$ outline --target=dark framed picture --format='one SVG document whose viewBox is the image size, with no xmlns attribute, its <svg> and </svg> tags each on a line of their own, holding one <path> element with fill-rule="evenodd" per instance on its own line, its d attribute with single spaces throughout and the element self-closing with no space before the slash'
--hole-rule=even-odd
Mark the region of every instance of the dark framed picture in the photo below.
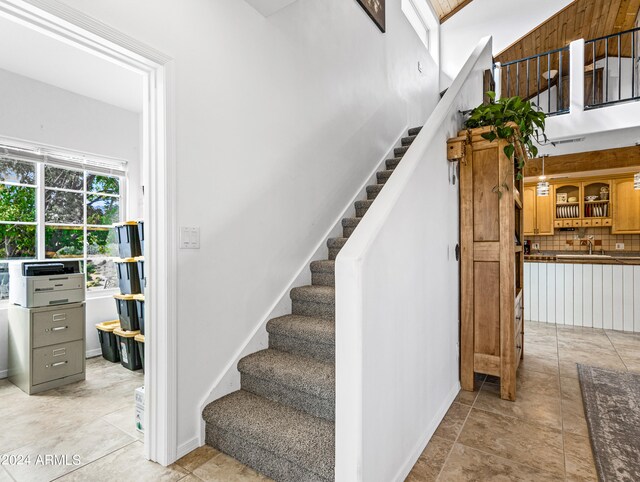
<svg viewBox="0 0 640 482">
<path fill-rule="evenodd" d="M 378 27 L 384 34 L 386 26 L 385 17 L 385 0 L 357 0 L 358 2 L 363 8 Z"/>
</svg>

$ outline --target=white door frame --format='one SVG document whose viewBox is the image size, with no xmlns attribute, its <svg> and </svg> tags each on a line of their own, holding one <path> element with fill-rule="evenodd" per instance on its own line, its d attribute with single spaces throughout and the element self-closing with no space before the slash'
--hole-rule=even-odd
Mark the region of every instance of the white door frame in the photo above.
<svg viewBox="0 0 640 482">
<path fill-rule="evenodd" d="M 145 253 L 148 285 L 145 290 L 147 318 L 151 321 L 146 334 L 145 413 L 145 457 L 167 466 L 177 459 L 177 336 L 175 206 L 175 138 L 173 120 L 173 62 L 171 58 L 99 22 L 76 10 L 52 0 L 0 0 L 0 15 L 21 24 L 141 74 L 144 80 L 143 133 L 142 151 L 143 163 L 143 183 L 145 187 L 144 217 L 145 221 Z"/>
</svg>

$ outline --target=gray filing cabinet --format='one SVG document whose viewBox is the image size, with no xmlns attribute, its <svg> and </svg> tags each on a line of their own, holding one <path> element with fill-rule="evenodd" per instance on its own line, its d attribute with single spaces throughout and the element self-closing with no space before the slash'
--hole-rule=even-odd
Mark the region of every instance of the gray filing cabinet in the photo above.
<svg viewBox="0 0 640 482">
<path fill-rule="evenodd" d="M 28 394 L 33 394 L 85 379 L 85 302 L 38 308 L 26 308 L 15 305 L 9 306 L 9 380 Z"/>
</svg>

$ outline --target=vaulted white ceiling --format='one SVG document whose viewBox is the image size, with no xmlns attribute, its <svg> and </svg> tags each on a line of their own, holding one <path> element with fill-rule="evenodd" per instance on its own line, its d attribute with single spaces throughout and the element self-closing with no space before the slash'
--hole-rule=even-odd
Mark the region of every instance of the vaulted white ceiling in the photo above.
<svg viewBox="0 0 640 482">
<path fill-rule="evenodd" d="M 4 18 L 0 16 L 0 68 L 88 97 L 134 112 L 141 112 L 143 90 L 142 77 L 137 73 L 103 59 L 97 57 L 87 52 Z"/>
</svg>

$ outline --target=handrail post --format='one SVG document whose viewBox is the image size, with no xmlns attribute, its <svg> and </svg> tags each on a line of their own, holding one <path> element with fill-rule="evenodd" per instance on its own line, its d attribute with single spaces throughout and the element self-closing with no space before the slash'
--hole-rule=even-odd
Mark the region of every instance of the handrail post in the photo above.
<svg viewBox="0 0 640 482">
<path fill-rule="evenodd" d="M 494 65 L 494 76 L 495 88 L 496 100 L 500 99 L 501 98 L 502 90 L 502 86 L 501 63 L 497 61 Z"/>
<path fill-rule="evenodd" d="M 584 53 L 585 43 L 584 39 L 580 39 L 570 43 L 570 93 L 570 113 L 580 112 L 584 111 L 584 89 L 585 51 Z"/>
</svg>

